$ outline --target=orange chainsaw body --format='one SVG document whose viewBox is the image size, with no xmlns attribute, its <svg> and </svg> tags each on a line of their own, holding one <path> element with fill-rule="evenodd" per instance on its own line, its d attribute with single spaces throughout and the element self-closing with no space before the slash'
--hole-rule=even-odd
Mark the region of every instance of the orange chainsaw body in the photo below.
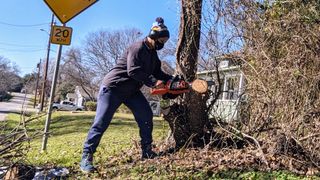
<svg viewBox="0 0 320 180">
<path fill-rule="evenodd" d="M 190 84 L 185 81 L 181 80 L 182 81 L 172 81 L 170 80 L 165 83 L 164 86 L 158 88 L 156 87 L 151 89 L 151 94 L 154 95 L 163 95 L 167 93 L 174 94 L 180 94 L 185 93 L 190 91 Z"/>
</svg>

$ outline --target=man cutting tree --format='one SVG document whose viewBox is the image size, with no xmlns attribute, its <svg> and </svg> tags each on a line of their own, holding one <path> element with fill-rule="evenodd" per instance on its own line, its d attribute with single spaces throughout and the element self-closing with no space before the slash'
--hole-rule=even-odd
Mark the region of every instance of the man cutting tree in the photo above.
<svg viewBox="0 0 320 180">
<path fill-rule="evenodd" d="M 151 94 L 161 95 L 165 98 L 173 99 L 183 93 L 188 92 L 190 88 L 199 93 L 204 93 L 207 89 L 207 85 L 205 81 L 197 79 L 190 84 L 186 82 L 179 76 L 174 77 L 165 73 L 161 69 L 161 62 L 158 57 L 157 51 L 162 49 L 170 37 L 168 29 L 164 24 L 164 20 L 160 17 L 158 17 L 152 27 L 148 36 L 142 40 L 136 42 L 129 46 L 122 57 L 118 60 L 116 65 L 104 78 L 99 91 L 96 115 L 93 124 L 90 129 L 86 140 L 84 144 L 82 159 L 80 165 L 81 170 L 85 172 L 90 172 L 94 170 L 93 161 L 93 156 L 104 132 L 108 127 L 117 108 L 123 103 L 131 110 L 138 125 L 141 139 L 142 159 L 151 159 L 158 156 L 152 149 L 152 139 L 153 121 L 152 123 L 153 114 L 150 105 L 140 90 L 140 88 L 144 85 L 152 88 Z"/>
<path fill-rule="evenodd" d="M 167 28 L 164 24 L 164 20 L 160 17 L 158 17 L 152 27 L 148 36 L 142 40 L 136 42 L 129 46 L 122 57 L 117 62 L 115 66 L 104 78 L 99 91 L 96 115 L 93 123 L 88 133 L 87 139 L 84 144 L 82 159 L 80 165 L 81 170 L 85 172 L 90 172 L 94 170 L 93 161 L 93 154 L 94 154 L 103 134 L 108 127 L 115 112 L 122 103 L 126 105 L 132 112 L 139 127 L 139 131 L 141 139 L 142 158 L 153 158 L 158 155 L 151 148 L 152 139 L 153 121 L 152 123 L 153 114 L 148 102 L 140 90 L 143 85 L 150 87 L 163 87 L 165 82 L 173 78 L 172 76 L 165 73 L 161 70 L 161 62 L 158 57 L 157 50 L 161 50 L 169 38 L 169 32 Z"/>
</svg>

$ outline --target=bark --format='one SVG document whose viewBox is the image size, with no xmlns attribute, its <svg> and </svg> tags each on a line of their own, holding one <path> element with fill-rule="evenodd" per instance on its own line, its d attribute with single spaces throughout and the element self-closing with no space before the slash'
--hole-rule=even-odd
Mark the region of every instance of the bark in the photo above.
<svg viewBox="0 0 320 180">
<path fill-rule="evenodd" d="M 208 121 L 206 102 L 207 95 L 198 94 L 194 92 L 183 94 L 183 97 L 176 100 L 174 104 L 168 108 L 164 115 L 164 119 L 169 122 L 177 148 L 180 148 L 185 145 L 200 146 L 204 143 L 203 139 L 205 127 Z M 179 33 L 179 39 L 176 53 L 177 61 L 177 67 L 176 71 L 184 77 L 189 82 L 193 81 L 196 77 L 198 58 L 200 36 L 201 22 L 202 0 L 181 0 L 181 21 Z"/>
</svg>

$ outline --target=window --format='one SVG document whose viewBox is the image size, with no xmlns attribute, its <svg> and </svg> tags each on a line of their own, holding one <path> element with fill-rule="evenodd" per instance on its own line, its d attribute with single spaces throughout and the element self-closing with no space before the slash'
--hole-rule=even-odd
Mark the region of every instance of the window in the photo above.
<svg viewBox="0 0 320 180">
<path fill-rule="evenodd" d="M 208 81 L 208 84 L 212 92 L 216 94 L 216 93 L 220 92 L 218 99 L 223 100 L 237 100 L 239 96 L 239 92 L 240 80 L 241 75 L 237 74 L 230 74 L 225 76 L 221 76 L 220 82 L 214 81 L 215 80 Z"/>
<path fill-rule="evenodd" d="M 233 76 L 229 77 L 226 77 L 225 95 L 225 99 L 230 100 L 236 100 L 238 98 L 239 82 L 239 77 L 237 76 Z"/>
<path fill-rule="evenodd" d="M 218 99 L 223 99 L 224 89 L 224 83 L 225 83 L 224 79 L 220 79 L 220 87 L 219 85 L 220 93 Z"/>
<path fill-rule="evenodd" d="M 65 101 L 62 103 L 65 105 L 69 105 L 73 103 L 66 101 Z"/>
</svg>

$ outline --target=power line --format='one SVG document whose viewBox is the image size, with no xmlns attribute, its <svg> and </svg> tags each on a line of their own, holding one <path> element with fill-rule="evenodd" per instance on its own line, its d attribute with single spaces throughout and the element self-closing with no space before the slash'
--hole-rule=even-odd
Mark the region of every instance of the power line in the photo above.
<svg viewBox="0 0 320 180">
<path fill-rule="evenodd" d="M 29 49 L 31 50 L 23 49 L 12 49 L 0 48 L 0 50 L 12 52 L 33 52 L 47 50 L 45 49 Z"/>
<path fill-rule="evenodd" d="M 27 52 L 25 53 L 31 52 L 35 52 L 47 50 L 47 49 L 44 48 L 40 49 L 12 49 L 0 48 L 0 51 L 15 52 L 22 53 Z M 52 52 L 56 53 L 56 51 L 51 49 L 50 52 Z"/>
<path fill-rule="evenodd" d="M 46 23 L 32 24 L 27 25 L 25 24 L 26 25 L 18 24 L 14 24 L 8 23 L 1 21 L 0 20 L 0 24 L 8 26 L 19 27 L 33 27 L 47 25 L 50 23 Z"/>
<path fill-rule="evenodd" d="M 0 42 L 0 45 L 12 46 L 17 47 L 41 47 L 44 45 L 24 45 L 18 44 L 6 43 Z"/>
</svg>

